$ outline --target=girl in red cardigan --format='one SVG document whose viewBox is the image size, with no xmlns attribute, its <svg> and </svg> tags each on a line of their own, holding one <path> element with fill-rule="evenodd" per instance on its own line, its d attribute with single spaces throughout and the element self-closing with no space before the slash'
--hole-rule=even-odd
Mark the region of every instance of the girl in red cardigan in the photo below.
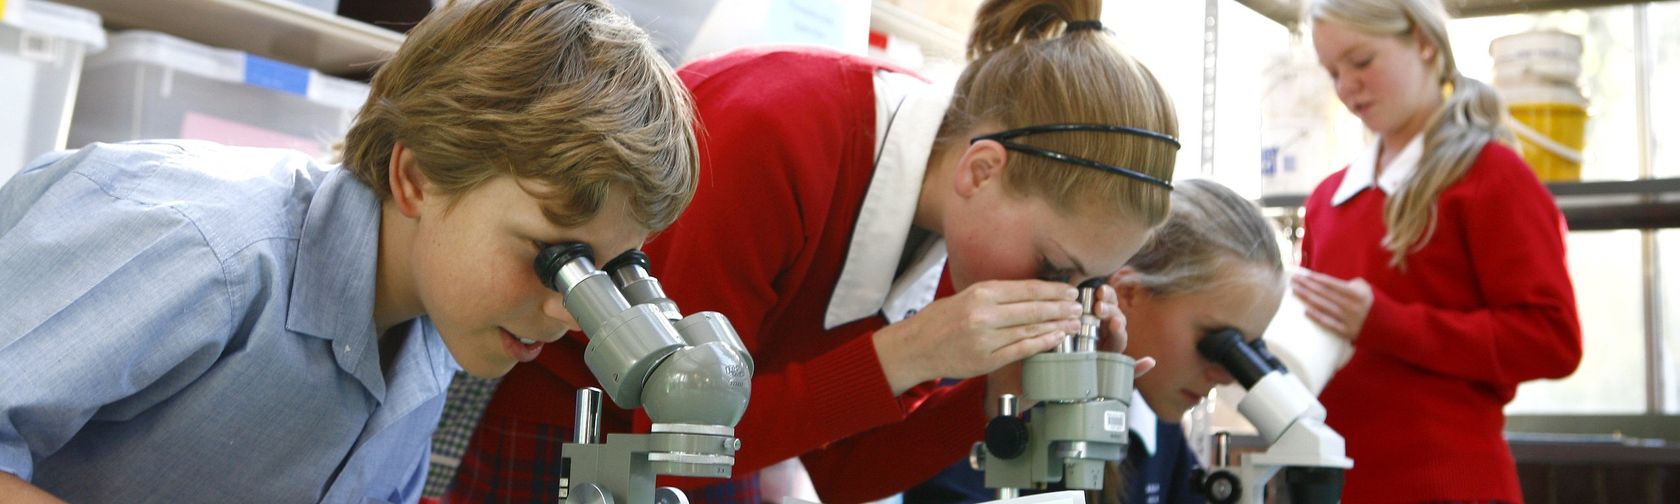
<svg viewBox="0 0 1680 504">
<path fill-rule="evenodd" d="M 1307 200 L 1302 265 L 1312 271 L 1295 276 L 1292 284 L 1314 321 L 1353 343 L 1356 353 L 1320 394 L 1331 426 L 1343 435 L 1356 466 L 1347 473 L 1343 502 L 1520 502 L 1522 498 L 1510 451 L 1502 436 L 1503 410 L 1521 381 L 1569 376 L 1581 358 L 1580 332 L 1564 251 L 1565 226 L 1557 206 L 1526 164 L 1503 143 L 1502 106 L 1492 89 L 1457 72 L 1437 0 L 1317 0 L 1310 8 L 1312 36 L 1320 61 L 1335 82 L 1338 97 L 1378 138 L 1367 155 L 1322 182 Z"/>
<path fill-rule="evenodd" d="M 678 72 L 694 96 L 699 116 L 702 168 L 700 188 L 685 215 L 644 248 L 668 295 L 686 311 L 717 310 L 730 318 L 756 361 L 751 403 L 735 432 L 744 444 L 733 466 L 736 484 L 689 497 L 732 502 L 757 500 L 756 471 L 865 431 L 918 418 L 973 419 L 877 438 L 880 446 L 917 447 L 849 465 L 859 478 L 891 474 L 899 464 L 942 467 L 981 437 L 986 372 L 1050 348 L 1078 325 L 1074 290 L 1068 281 L 1108 275 L 1119 269 L 1166 216 L 1176 143 L 1176 115 L 1166 94 L 1148 70 L 1120 51 L 1101 28 L 1099 0 L 992 0 L 981 6 L 969 46 L 970 63 L 954 86 L 934 84 L 880 62 L 813 49 L 771 48 L 740 51 L 691 63 Z M 466 501 L 551 499 L 556 490 L 560 445 L 568 441 L 575 389 L 597 385 L 583 363 L 584 338 L 576 334 L 555 344 L 532 366 L 520 366 L 502 382 L 470 444 L 449 496 Z M 601 424 L 605 433 L 646 429 L 646 417 L 608 407 Z M 1109 338 L 1123 342 L 1123 321 L 1109 289 L 1102 309 Z M 848 501 L 842 486 L 822 490 L 826 501 Z M 928 387 L 935 380 L 973 378 L 956 387 Z M 691 488 L 717 481 L 668 481 Z"/>
</svg>

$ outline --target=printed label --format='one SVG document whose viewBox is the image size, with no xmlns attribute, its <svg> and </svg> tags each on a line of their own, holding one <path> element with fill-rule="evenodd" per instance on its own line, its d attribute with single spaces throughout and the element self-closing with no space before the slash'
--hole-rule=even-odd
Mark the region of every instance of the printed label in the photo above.
<svg viewBox="0 0 1680 504">
<path fill-rule="evenodd" d="M 1109 432 L 1125 432 L 1127 428 L 1126 413 L 1121 411 L 1106 411 L 1104 419 L 1104 429 Z"/>
</svg>

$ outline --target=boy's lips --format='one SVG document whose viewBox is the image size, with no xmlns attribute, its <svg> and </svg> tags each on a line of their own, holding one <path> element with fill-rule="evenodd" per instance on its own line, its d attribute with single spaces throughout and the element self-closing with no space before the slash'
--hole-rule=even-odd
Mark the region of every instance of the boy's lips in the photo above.
<svg viewBox="0 0 1680 504">
<path fill-rule="evenodd" d="M 499 329 L 503 349 L 513 359 L 520 362 L 529 362 L 535 360 L 540 354 L 545 342 L 520 338 L 505 329 Z"/>
</svg>

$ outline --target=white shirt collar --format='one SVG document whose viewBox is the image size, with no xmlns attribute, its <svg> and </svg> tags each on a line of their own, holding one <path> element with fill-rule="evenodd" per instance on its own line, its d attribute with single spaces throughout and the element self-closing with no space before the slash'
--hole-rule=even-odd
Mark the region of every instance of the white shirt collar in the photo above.
<svg viewBox="0 0 1680 504">
<path fill-rule="evenodd" d="M 1134 389 L 1128 411 L 1127 421 L 1129 430 L 1136 434 L 1148 454 L 1152 456 L 1156 453 L 1157 438 L 1158 416 L 1147 403 L 1139 392 Z"/>
<path fill-rule="evenodd" d="M 1371 187 L 1381 144 L 1380 140 L 1373 142 L 1362 156 L 1351 164 L 1332 198 L 1332 206 L 1342 204 L 1366 188 Z M 1421 158 L 1423 134 L 1418 134 L 1394 157 L 1376 181 L 1376 186 L 1386 194 L 1391 195 L 1414 173 Z"/>
<path fill-rule="evenodd" d="M 846 258 L 824 319 L 826 330 L 882 312 L 891 324 L 932 302 L 946 260 L 943 239 L 934 236 L 902 275 L 895 279 L 895 273 L 906 246 L 926 168 L 941 121 L 951 99 L 951 87 L 931 84 L 909 75 L 884 70 L 877 72 L 874 82 L 876 101 L 876 141 L 877 163 L 854 228 Z"/>
</svg>

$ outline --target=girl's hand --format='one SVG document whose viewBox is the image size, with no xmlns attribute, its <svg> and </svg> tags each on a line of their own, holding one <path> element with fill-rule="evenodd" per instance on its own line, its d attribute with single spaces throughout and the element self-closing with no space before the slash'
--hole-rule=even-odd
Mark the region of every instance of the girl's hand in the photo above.
<svg viewBox="0 0 1680 504">
<path fill-rule="evenodd" d="M 1010 363 L 1055 347 L 1064 335 L 1078 332 L 1081 310 L 1076 289 L 1068 284 L 1037 280 L 1014 281 L 991 281 L 978 283 L 951 297 L 936 300 L 914 316 L 876 331 L 873 341 L 888 382 L 896 396 L 920 383 L 942 378 L 962 379 L 988 373 Z"/>
<path fill-rule="evenodd" d="M 1291 278 L 1291 286 L 1296 296 L 1306 305 L 1308 318 L 1332 333 L 1351 342 L 1356 340 L 1372 306 L 1374 295 L 1371 286 L 1361 278 L 1343 280 L 1327 275 L 1303 269 Z"/>
</svg>

